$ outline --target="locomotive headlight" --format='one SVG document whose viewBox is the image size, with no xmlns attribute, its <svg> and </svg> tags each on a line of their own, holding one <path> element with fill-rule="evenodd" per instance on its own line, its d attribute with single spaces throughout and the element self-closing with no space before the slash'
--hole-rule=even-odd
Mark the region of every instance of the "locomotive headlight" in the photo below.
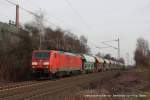
<svg viewBox="0 0 150 100">
<path fill-rule="evenodd" d="M 43 65 L 49 65 L 49 62 L 43 62 Z"/>
<path fill-rule="evenodd" d="M 38 63 L 36 62 L 32 62 L 32 65 L 38 65 Z"/>
</svg>

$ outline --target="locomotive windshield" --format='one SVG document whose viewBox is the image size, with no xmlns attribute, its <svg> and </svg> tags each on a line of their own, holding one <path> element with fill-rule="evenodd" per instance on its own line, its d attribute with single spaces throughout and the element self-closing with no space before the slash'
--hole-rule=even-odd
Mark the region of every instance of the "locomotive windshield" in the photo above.
<svg viewBox="0 0 150 100">
<path fill-rule="evenodd" d="M 49 58 L 50 57 L 49 52 L 35 52 L 34 55 L 35 58 L 40 58 L 38 59 L 45 58 Z"/>
</svg>

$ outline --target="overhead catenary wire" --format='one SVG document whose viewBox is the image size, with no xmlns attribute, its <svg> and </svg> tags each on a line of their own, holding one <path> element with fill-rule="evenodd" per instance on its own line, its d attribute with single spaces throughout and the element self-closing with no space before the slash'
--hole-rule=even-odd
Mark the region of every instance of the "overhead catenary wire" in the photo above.
<svg viewBox="0 0 150 100">
<path fill-rule="evenodd" d="M 69 0 L 65 0 L 68 5 L 69 7 L 70 5 L 70 7 L 73 11 L 80 19 L 84 25 L 88 30 L 92 28 L 89 26 L 89 25 L 84 19 L 81 15 L 72 5 Z"/>
<path fill-rule="evenodd" d="M 23 7 L 19 6 L 20 10 L 21 9 L 29 14 L 30 14 L 38 18 L 39 16 L 35 13 Z M 56 28 L 56 29 L 61 27 L 57 25 L 46 19 L 43 20 L 51 25 L 55 26 Z M 13 2 L 8 0 L 3 0 L 5 1 L 12 5 L 15 5 L 13 6 L 19 5 Z M 58 18 L 57 18 L 53 16 L 52 15 L 53 18 L 58 20 Z M 70 26 L 71 26 L 73 25 L 67 24 Z M 78 29 L 75 30 L 80 31 Z M 83 30 L 82 33 L 84 33 Z"/>
<path fill-rule="evenodd" d="M 63 23 L 69 27 L 71 27 L 75 30 L 79 32 L 85 33 L 83 30 L 76 27 L 70 23 L 69 22 L 57 17 L 50 13 L 50 16 L 52 16 L 47 18 L 52 18 L 56 20 L 57 20 L 57 22 Z M 67 30 L 71 31 L 68 29 L 67 29 Z M 38 6 L 39 8 L 39 5 Z"/>
<path fill-rule="evenodd" d="M 116 49 L 118 49 L 118 59 L 120 56 L 120 52 L 119 39 L 117 40 L 106 41 L 102 43 L 109 47 Z M 89 27 L 89 25 L 87 23 L 80 14 L 72 5 L 69 0 L 65 0 L 72 10 L 73 10 L 75 14 L 79 16 L 81 20 L 88 30 L 90 29 L 91 31 L 91 27 Z M 107 42 L 112 42 L 113 41 L 118 41 L 118 48 L 114 46 L 112 46 L 106 43 Z M 103 47 L 101 48 L 105 48 L 107 47 Z M 96 47 L 97 49 L 97 46 Z"/>
<path fill-rule="evenodd" d="M 19 8 L 32 15 L 38 18 L 39 16 L 35 13 L 23 7 L 19 6 Z M 53 25 L 58 28 L 59 27 L 61 27 L 53 23 L 48 20 L 44 19 L 44 21 L 52 25 Z M 19 5 L 11 1 L 7 0 L 4 0 L 7 2 L 12 5 L 16 6 Z"/>
<path fill-rule="evenodd" d="M 62 23 L 66 25 L 68 27 L 70 27 L 74 29 L 79 32 L 82 32 L 83 34 L 83 30 L 79 29 L 70 23 L 71 22 L 66 21 L 63 19 L 59 17 L 54 16 L 51 12 L 48 12 L 50 16 L 51 17 L 45 17 L 48 19 L 53 19 L 57 20 L 58 23 Z M 40 5 L 36 5 L 37 7 L 41 8 Z M 71 30 L 67 29 L 68 30 L 70 31 Z M 33 4 L 35 5 L 35 3 Z"/>
<path fill-rule="evenodd" d="M 11 4 L 15 6 L 17 5 L 17 4 L 11 1 L 7 0 L 4 0 Z"/>
<path fill-rule="evenodd" d="M 67 3 L 71 8 L 74 12 L 75 14 L 76 12 L 76 14 L 81 20 L 87 29 L 89 30 L 90 28 L 86 22 L 80 14 L 81 13 L 77 13 L 79 12 L 75 9 L 74 8 L 70 2 L 68 1 L 70 0 L 66 0 Z M 19 6 L 19 8 L 28 13 L 38 18 L 39 17 L 36 13 L 21 6 Z M 43 20 L 51 25 L 54 25 L 55 27 L 59 28 L 61 27 L 57 25 L 48 20 L 45 19 Z M 17 6 L 15 5 L 19 5 L 18 4 L 8 0 L 3 0 L 6 1 L 12 5 Z M 58 20 L 58 18 L 54 17 L 53 15 L 52 17 Z M 96 47 L 96 46 L 97 45 L 93 46 Z"/>
<path fill-rule="evenodd" d="M 58 20 L 61 20 L 57 18 L 51 14 L 50 14 L 51 18 Z M 40 8 L 41 11 L 41 7 L 38 5 L 36 5 L 36 6 Z M 26 9 L 23 9 L 29 11 L 30 14 L 30 11 Z M 32 1 L 30 4 L 33 3 Z M 49 16 L 47 19 L 49 18 L 50 18 Z M 33 4 L 35 5 L 35 3 Z M 32 4 L 31 6 L 33 6 Z M 47 21 L 48 21 L 49 20 L 47 20 Z"/>
<path fill-rule="evenodd" d="M 83 33 L 84 32 L 80 30 L 82 29 L 78 29 L 76 28 L 69 23 L 67 23 L 64 21 L 61 20 L 57 18 L 51 14 L 50 16 L 55 19 L 60 21 L 64 23 L 65 22 L 68 27 L 69 26 L 72 26 L 72 28 L 73 28 L 78 31 Z M 39 17 L 37 14 L 29 10 L 24 8 L 24 7 L 19 6 L 19 8 L 32 15 L 36 17 Z M 59 28 L 61 27 L 57 25 L 48 20 L 45 19 L 43 20 L 51 25 L 56 26 L 54 27 Z M 3 0 L 6 1 L 11 4 L 15 6 L 17 5 L 19 5 L 13 2 L 8 0 Z"/>
<path fill-rule="evenodd" d="M 77 11 L 77 9 L 76 11 L 68 0 L 66 0 L 67 3 L 71 8 L 79 17 L 82 21 L 86 28 L 89 30 L 90 28 L 83 18 Z M 32 15 L 36 17 L 39 17 L 37 14 L 31 11 L 20 6 L 19 7 L 19 8 Z M 53 25 L 58 28 L 59 27 L 61 27 L 53 23 L 48 20 L 45 19 L 44 21 L 49 23 L 49 24 Z M 11 4 L 15 6 L 19 4 L 17 4 L 11 1 L 7 0 L 4 0 Z M 56 18 L 56 17 L 53 16 L 53 18 L 57 19 Z"/>
</svg>

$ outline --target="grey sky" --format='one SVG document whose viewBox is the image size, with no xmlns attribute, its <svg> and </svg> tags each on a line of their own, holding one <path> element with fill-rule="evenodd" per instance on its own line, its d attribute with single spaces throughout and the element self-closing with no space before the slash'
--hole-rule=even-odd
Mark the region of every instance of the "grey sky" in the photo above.
<svg viewBox="0 0 150 100">
<path fill-rule="evenodd" d="M 95 46 L 98 46 L 103 47 L 104 45 L 100 43 L 102 41 L 113 40 L 117 38 L 118 37 L 120 37 L 121 41 L 121 56 L 126 57 L 126 53 L 129 52 L 129 54 L 133 56 L 133 54 L 135 47 L 136 43 L 136 39 L 139 37 L 143 37 L 148 40 L 150 39 L 150 27 L 149 29 L 150 21 L 150 0 L 69 0 L 72 5 L 80 14 L 86 22 L 89 25 L 85 25 L 83 21 L 80 18 L 68 5 L 66 1 L 67 0 L 20 0 L 19 3 L 21 6 L 27 9 L 34 11 L 36 11 L 41 8 L 44 12 L 46 16 L 47 19 L 52 22 L 66 30 L 69 30 L 73 32 L 78 35 L 84 35 L 88 38 L 90 47 L 92 48 L 92 52 L 95 53 L 99 51 L 100 50 L 95 48 Z M 15 7 L 11 5 L 4 0 L 0 0 L 0 21 L 7 22 L 9 18 L 10 19 L 14 20 L 15 18 Z M 29 21 L 32 20 L 32 16 L 25 12 L 21 10 L 20 12 L 21 16 L 20 20 L 22 24 Z M 103 53 L 109 53 L 113 55 L 113 56 L 117 56 L 116 51 L 112 49 L 101 49 L 100 51 Z M 9 0 L 15 2 L 18 0 Z M 112 45 L 116 45 L 116 43 L 112 43 Z"/>
</svg>

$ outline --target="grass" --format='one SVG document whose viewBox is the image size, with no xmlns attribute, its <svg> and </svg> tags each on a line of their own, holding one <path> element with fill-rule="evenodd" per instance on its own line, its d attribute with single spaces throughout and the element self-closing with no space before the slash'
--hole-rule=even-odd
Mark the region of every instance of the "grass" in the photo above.
<svg viewBox="0 0 150 100">
<path fill-rule="evenodd" d="M 121 94 L 126 95 L 124 94 L 129 94 L 125 96 L 127 97 L 87 97 L 83 96 L 86 94 L 90 94 L 90 90 L 86 90 L 91 88 L 89 87 L 92 85 L 87 85 L 87 87 L 82 90 L 81 88 L 82 92 L 78 95 L 74 96 L 66 97 L 65 100 L 150 100 L 150 67 L 149 69 L 145 67 L 141 66 L 139 66 L 133 69 L 128 70 L 122 73 L 116 74 L 116 77 L 104 79 L 106 81 L 99 81 L 97 80 L 93 81 L 95 87 L 94 90 L 96 91 L 100 91 L 104 89 L 106 91 L 102 93 L 101 92 L 94 92 L 91 94 L 96 95 L 98 93 L 100 94 L 98 95 L 102 95 L 106 94 L 109 95 L 113 94 L 113 91 L 111 91 L 111 88 L 115 88 L 117 91 L 117 95 Z M 90 82 L 89 84 L 91 84 Z"/>
</svg>

